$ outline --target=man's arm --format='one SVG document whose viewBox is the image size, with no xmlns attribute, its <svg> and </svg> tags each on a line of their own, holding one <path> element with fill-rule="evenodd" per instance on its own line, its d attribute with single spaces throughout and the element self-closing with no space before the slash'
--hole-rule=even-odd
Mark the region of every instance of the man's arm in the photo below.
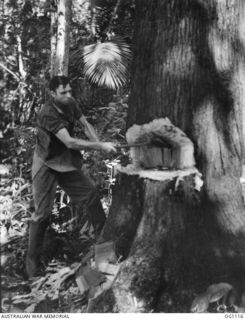
<svg viewBox="0 0 245 320">
<path fill-rule="evenodd" d="M 109 142 L 89 141 L 81 139 L 74 138 L 70 136 L 69 132 L 65 128 L 61 128 L 56 134 L 56 137 L 62 141 L 67 147 L 67 148 L 75 150 L 82 150 L 86 148 L 98 150 L 101 150 L 107 152 L 112 152 L 112 151 L 116 152 L 116 150 L 113 143 Z"/>
<path fill-rule="evenodd" d="M 86 119 L 83 115 L 82 115 L 79 120 L 79 121 L 84 127 L 85 132 L 86 136 L 91 140 L 89 141 L 99 142 L 99 139 L 96 132 L 94 128 Z"/>
</svg>

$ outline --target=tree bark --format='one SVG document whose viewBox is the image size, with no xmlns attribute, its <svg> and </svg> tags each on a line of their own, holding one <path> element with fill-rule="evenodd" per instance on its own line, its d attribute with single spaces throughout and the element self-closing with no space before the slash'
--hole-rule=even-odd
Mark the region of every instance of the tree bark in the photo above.
<svg viewBox="0 0 245 320">
<path fill-rule="evenodd" d="M 211 212 L 216 218 L 222 230 L 236 234 L 244 231 L 245 219 L 240 182 L 243 147 L 242 119 L 243 115 L 242 108 L 244 100 L 244 62 L 242 56 L 244 41 L 243 29 L 244 5 L 241 1 L 230 1 L 228 5 L 223 1 L 169 1 L 144 1 L 136 2 L 135 44 L 132 77 L 132 87 L 128 117 L 128 125 L 145 123 L 157 118 L 167 116 L 173 124 L 181 128 L 195 143 L 197 167 L 204 174 L 206 198 L 206 211 Z"/>
<path fill-rule="evenodd" d="M 117 175 L 117 182 L 113 190 L 113 200 L 112 205 L 103 234 L 103 239 L 115 241 L 117 256 L 121 256 L 123 260 L 118 277 L 111 289 L 102 297 L 98 298 L 93 312 L 101 312 L 102 308 L 105 312 L 149 312 L 157 310 L 161 291 L 167 288 L 171 290 L 183 287 L 187 280 L 193 284 L 193 267 L 196 263 L 199 251 L 193 251 L 196 247 L 195 240 L 200 246 L 203 240 L 199 235 L 201 226 L 198 210 L 199 204 L 199 193 L 195 188 L 195 179 L 198 172 L 194 169 L 184 171 L 165 171 L 159 172 L 148 170 L 136 171 L 122 168 Z M 165 306 L 169 311 L 173 311 L 174 305 L 168 306 L 165 300 Z M 198 272 L 206 272 L 205 263 Z M 179 274 L 186 270 L 185 275 L 180 279 Z M 182 310 L 188 312 L 188 305 Z"/>
<path fill-rule="evenodd" d="M 59 0 L 58 2 L 58 6 L 57 11 L 58 9 L 57 28 L 57 40 L 56 44 L 55 65 L 55 74 L 58 75 L 68 75 L 69 52 L 70 23 L 71 15 L 71 0 Z"/>
<path fill-rule="evenodd" d="M 56 55 L 57 37 L 57 14 L 54 10 L 52 11 L 51 12 L 50 31 L 51 36 L 50 39 L 50 50 L 51 54 L 50 55 L 50 75 L 51 79 L 55 74 L 56 62 Z"/>
<path fill-rule="evenodd" d="M 245 41 L 243 28 L 244 24 L 244 5 L 242 1 L 180 0 L 136 0 L 136 9 L 131 94 L 129 104 L 128 125 L 147 123 L 157 118 L 168 117 L 173 124 L 181 128 L 194 143 L 197 168 L 203 175 L 204 185 L 198 197 L 193 187 L 193 176 L 185 177 L 181 185 L 181 191 L 173 192 L 173 180 L 159 181 L 126 174 L 119 174 L 116 187 L 113 193 L 113 202 L 103 235 L 115 240 L 117 251 L 125 259 L 117 279 L 112 288 L 98 300 L 95 311 L 103 310 L 124 312 L 133 311 L 139 312 L 162 311 L 187 312 L 195 293 L 213 283 L 227 281 L 234 285 L 241 285 L 245 269 L 244 235 L 245 225 L 244 206 L 240 181 L 243 150 L 243 131 L 242 127 L 245 77 L 243 52 Z"/>
</svg>

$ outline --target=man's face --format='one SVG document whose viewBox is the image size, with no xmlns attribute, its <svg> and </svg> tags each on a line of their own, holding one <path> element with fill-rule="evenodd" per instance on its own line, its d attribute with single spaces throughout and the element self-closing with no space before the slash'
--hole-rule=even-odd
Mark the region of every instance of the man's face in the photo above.
<svg viewBox="0 0 245 320">
<path fill-rule="evenodd" d="M 70 98 L 72 98 L 72 92 L 70 84 L 65 85 L 67 86 L 59 85 L 59 86 L 56 90 L 51 92 L 54 99 L 56 103 L 64 105 L 70 104 L 69 103 Z"/>
</svg>

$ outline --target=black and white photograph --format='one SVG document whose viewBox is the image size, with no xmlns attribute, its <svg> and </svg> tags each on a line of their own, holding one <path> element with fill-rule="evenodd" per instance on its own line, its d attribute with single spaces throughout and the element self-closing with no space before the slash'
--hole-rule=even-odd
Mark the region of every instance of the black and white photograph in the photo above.
<svg viewBox="0 0 245 320">
<path fill-rule="evenodd" d="M 13 319 L 78 319 L 93 316 L 102 320 L 121 316 L 133 318 L 156 317 L 157 319 L 214 317 L 222 319 L 245 319 L 245 0 L 0 0 L 0 253 L 1 261 L 0 278 L 1 318 Z"/>
</svg>

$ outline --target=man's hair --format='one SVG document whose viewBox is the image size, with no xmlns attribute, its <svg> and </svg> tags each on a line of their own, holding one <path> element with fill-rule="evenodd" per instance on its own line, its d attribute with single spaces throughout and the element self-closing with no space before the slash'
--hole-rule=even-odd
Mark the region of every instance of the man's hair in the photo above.
<svg viewBox="0 0 245 320">
<path fill-rule="evenodd" d="M 49 89 L 52 91 L 56 91 L 56 90 L 59 86 L 60 85 L 67 86 L 65 85 L 70 84 L 70 79 L 68 77 L 64 76 L 54 76 L 50 81 L 49 85 Z"/>
</svg>

